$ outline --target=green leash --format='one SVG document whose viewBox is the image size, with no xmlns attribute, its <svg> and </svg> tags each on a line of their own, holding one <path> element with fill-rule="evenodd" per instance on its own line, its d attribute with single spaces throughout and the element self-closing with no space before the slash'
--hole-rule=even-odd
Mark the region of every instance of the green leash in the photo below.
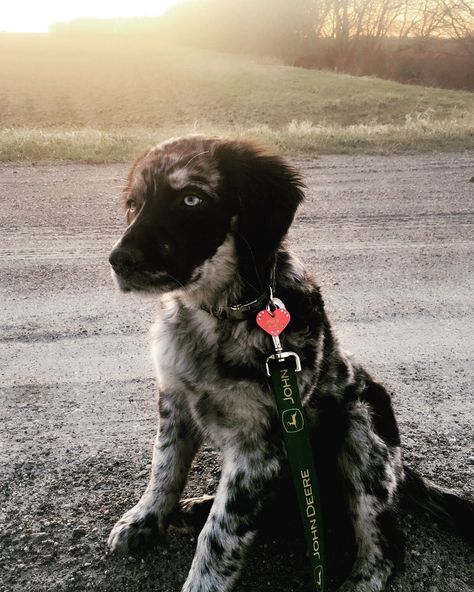
<svg viewBox="0 0 474 592">
<path fill-rule="evenodd" d="M 300 358 L 293 352 L 284 352 L 279 339 L 279 335 L 290 321 L 290 316 L 279 299 L 274 299 L 270 290 L 270 303 L 267 308 L 257 314 L 257 323 L 261 328 L 272 336 L 276 353 L 269 356 L 266 363 L 267 374 L 271 379 L 279 416 L 281 421 L 284 441 L 294 485 L 296 490 L 306 543 L 310 559 L 314 588 L 318 592 L 325 592 L 323 528 L 321 507 L 311 445 L 295 373 L 301 370 Z"/>
</svg>

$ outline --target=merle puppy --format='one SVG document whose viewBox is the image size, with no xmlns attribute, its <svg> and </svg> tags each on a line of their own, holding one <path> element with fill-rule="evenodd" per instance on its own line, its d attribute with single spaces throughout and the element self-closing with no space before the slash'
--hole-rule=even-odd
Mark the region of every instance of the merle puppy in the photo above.
<svg viewBox="0 0 474 592">
<path fill-rule="evenodd" d="M 142 498 L 114 525 L 108 543 L 111 550 L 129 552 L 151 537 L 164 532 L 175 512 L 205 517 L 194 559 L 182 592 L 229 592 L 238 578 L 244 555 L 255 536 L 260 519 L 273 504 L 281 508 L 279 495 L 287 495 L 287 465 L 275 403 L 265 372 L 265 359 L 272 351 L 272 339 L 257 326 L 254 316 L 268 303 L 270 284 L 291 314 L 291 322 L 281 337 L 284 350 L 298 353 L 303 369 L 297 376 L 314 446 L 323 507 L 329 534 L 336 523 L 349 525 L 354 549 L 350 572 L 338 590 L 346 592 L 382 592 L 401 558 L 403 546 L 398 523 L 400 503 L 408 497 L 472 539 L 474 505 L 425 483 L 402 463 L 398 430 L 388 393 L 370 375 L 342 352 L 331 329 L 318 285 L 283 242 L 303 194 L 301 178 L 283 159 L 266 154 L 247 143 L 195 136 L 168 141 L 147 151 L 132 167 L 124 194 L 127 228 L 109 256 L 115 279 L 121 290 L 156 293 L 159 307 L 152 333 L 152 345 L 159 389 L 159 428 L 154 447 L 151 478 Z M 192 460 L 205 437 L 223 454 L 222 474 L 215 497 L 180 501 Z"/>
</svg>

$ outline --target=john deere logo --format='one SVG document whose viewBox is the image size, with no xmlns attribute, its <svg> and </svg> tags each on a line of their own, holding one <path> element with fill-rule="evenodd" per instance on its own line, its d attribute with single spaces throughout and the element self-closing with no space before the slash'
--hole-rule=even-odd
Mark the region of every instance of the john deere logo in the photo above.
<svg viewBox="0 0 474 592">
<path fill-rule="evenodd" d="M 282 421 L 284 428 L 286 432 L 293 433 L 298 432 L 302 430 L 304 426 L 304 419 L 302 414 L 300 410 L 294 408 L 285 410 L 282 415 Z"/>
</svg>

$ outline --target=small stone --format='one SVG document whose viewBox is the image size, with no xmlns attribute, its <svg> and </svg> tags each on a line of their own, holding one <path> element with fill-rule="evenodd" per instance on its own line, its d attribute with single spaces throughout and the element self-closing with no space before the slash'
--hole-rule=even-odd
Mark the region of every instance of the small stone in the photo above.
<svg viewBox="0 0 474 592">
<path fill-rule="evenodd" d="M 85 529 L 81 528 L 75 528 L 72 532 L 72 536 L 73 540 L 77 540 L 81 538 L 85 535 L 87 531 Z"/>
<path fill-rule="evenodd" d="M 35 541 L 42 540 L 46 539 L 48 535 L 47 534 L 46 532 L 32 532 L 30 536 L 31 540 Z"/>
</svg>

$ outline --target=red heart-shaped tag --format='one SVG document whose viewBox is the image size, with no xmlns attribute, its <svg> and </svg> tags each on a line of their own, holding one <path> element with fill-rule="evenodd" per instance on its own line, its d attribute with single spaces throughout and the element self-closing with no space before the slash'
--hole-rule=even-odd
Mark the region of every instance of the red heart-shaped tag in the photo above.
<svg viewBox="0 0 474 592">
<path fill-rule="evenodd" d="M 285 309 L 277 308 L 272 312 L 265 309 L 259 312 L 256 317 L 256 321 L 260 328 L 272 336 L 279 336 L 286 327 L 290 321 L 290 313 Z"/>
</svg>

